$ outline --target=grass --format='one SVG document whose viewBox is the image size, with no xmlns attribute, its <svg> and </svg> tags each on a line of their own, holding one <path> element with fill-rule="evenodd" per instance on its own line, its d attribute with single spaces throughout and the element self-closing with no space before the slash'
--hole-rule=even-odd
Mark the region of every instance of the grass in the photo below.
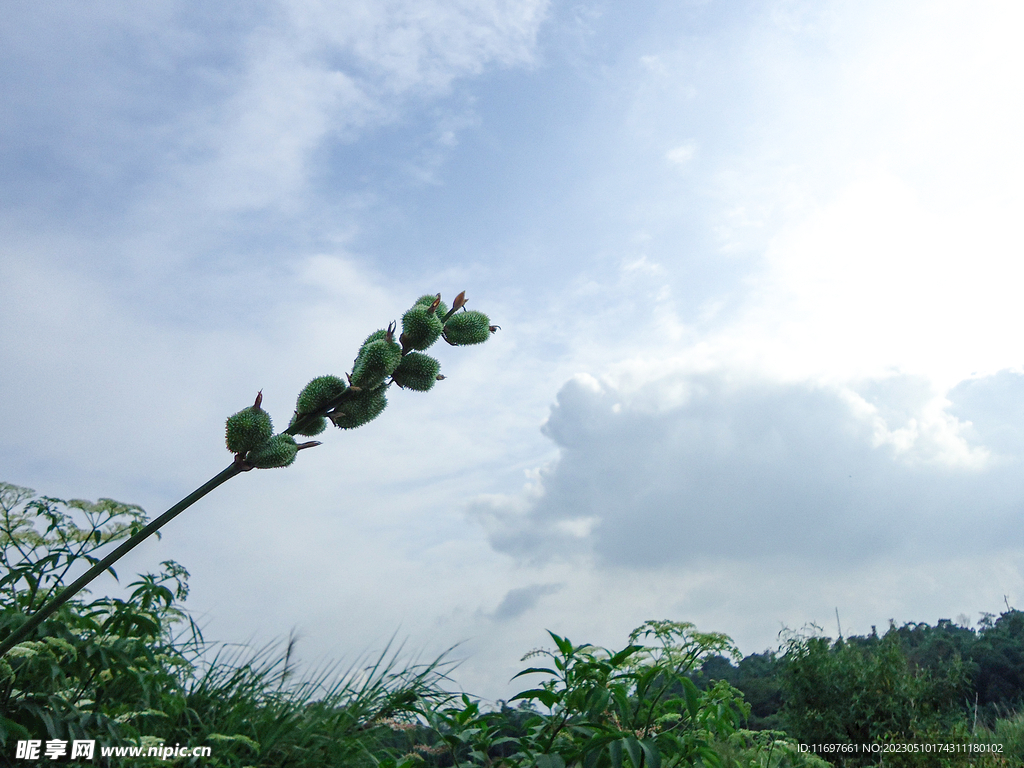
<svg viewBox="0 0 1024 768">
<path fill-rule="evenodd" d="M 216 762 L 226 765 L 294 766 L 375 766 L 380 758 L 399 749 L 390 726 L 402 722 L 413 723 L 419 710 L 440 705 L 451 697 L 442 687 L 453 664 L 443 656 L 428 663 L 404 662 L 403 648 L 390 643 L 379 655 L 363 658 L 347 667 L 336 664 L 299 678 L 293 664 L 295 637 L 283 644 L 255 650 L 224 646 L 207 661 L 200 661 L 183 684 L 175 712 L 168 712 L 163 727 L 153 728 L 169 744 L 213 745 Z"/>
</svg>

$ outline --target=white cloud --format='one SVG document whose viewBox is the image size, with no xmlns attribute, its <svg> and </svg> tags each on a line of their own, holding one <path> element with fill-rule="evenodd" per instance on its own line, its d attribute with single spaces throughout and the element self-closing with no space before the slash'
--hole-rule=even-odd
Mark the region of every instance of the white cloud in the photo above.
<svg viewBox="0 0 1024 768">
<path fill-rule="evenodd" d="M 769 555 L 788 554 L 806 563 L 837 559 L 860 564 L 885 555 L 911 556 L 920 546 L 941 555 L 989 552 L 1002 544 L 1020 499 L 1013 482 L 1024 453 L 1005 453 L 1024 439 L 1024 422 L 1005 424 L 997 439 L 1002 450 L 998 462 L 983 438 L 994 433 L 982 393 L 993 386 L 1024 395 L 1024 377 L 1005 372 L 995 379 L 982 379 L 949 394 L 959 419 L 942 410 L 934 412 L 935 395 L 919 381 L 905 377 L 862 382 L 858 394 L 848 389 L 736 379 L 719 374 L 673 374 L 631 392 L 578 377 L 564 386 L 544 430 L 560 449 L 559 460 L 542 471 L 529 499 L 510 505 L 500 498 L 478 500 L 472 514 L 487 522 L 492 547 L 531 562 L 587 557 L 617 568 L 680 567 L 731 556 L 751 563 Z M 680 385 L 672 400 L 650 395 L 648 390 Z"/>
<path fill-rule="evenodd" d="M 317 0 L 272 0 L 244 9 L 195 10 L 174 2 L 148 4 L 144 11 L 94 3 L 77 4 L 75 12 L 56 16 L 41 6 L 15 13 L 0 37 L 8 54 L 0 63 L 10 108 L 0 123 L 0 153 L 4 154 L 6 215 L 26 216 L 29 230 L 40 227 L 36 215 L 46 215 L 85 238 L 115 231 L 107 258 L 157 262 L 177 251 L 179 263 L 195 256 L 229 258 L 237 237 L 253 237 L 241 251 L 268 250 L 283 239 L 291 244 L 313 229 L 322 243 L 352 232 L 352 217 L 343 215 L 372 198 L 337 158 L 337 149 L 434 103 L 435 153 L 453 151 L 459 130 L 474 124 L 470 107 L 438 105 L 458 81 L 492 69 L 532 65 L 537 33 L 547 14 L 548 0 L 321 2 Z M 132 238 L 132 257 L 119 253 Z M 45 37 L 49 46 L 26 45 Z M 430 135 L 429 125 L 411 128 Z"/>
<path fill-rule="evenodd" d="M 893 368 L 930 376 L 945 387 L 978 370 L 991 372 L 1016 363 L 1013 329 L 1024 323 L 1024 310 L 1014 298 L 1021 276 L 1008 254 L 1024 245 L 1018 228 L 1006 208 L 962 209 L 954 216 L 928 205 L 913 186 L 887 172 L 869 172 L 854 181 L 819 210 L 776 236 L 768 249 L 765 275 L 753 283 L 751 304 L 719 341 L 762 368 L 783 376 L 830 376 L 845 379 L 870 372 L 876 376 Z"/>
<path fill-rule="evenodd" d="M 700 147 L 701 188 L 680 190 L 677 173 L 636 202 L 646 259 L 664 266 L 673 280 L 656 326 L 647 316 L 628 344 L 608 343 L 608 355 L 563 385 L 544 431 L 560 451 L 523 496 L 479 498 L 468 510 L 496 549 L 532 572 L 567 585 L 537 609 L 548 625 L 597 642 L 657 614 L 679 616 L 733 634 L 748 651 L 765 649 L 780 626 L 831 622 L 838 606 L 846 632 L 868 632 L 871 623 L 935 619 L 996 608 L 1024 588 L 1015 518 L 1023 500 L 1017 482 L 1024 456 L 1019 334 L 1022 237 L 1019 226 L 1023 98 L 1013 82 L 1022 52 L 1006 38 L 1020 32 L 1021 13 L 1013 4 L 950 4 L 785 4 L 786 14 L 764 17 L 709 75 L 700 41 L 673 42 L 643 57 L 633 85 L 622 177 L 643 187 L 633 170 L 640 146 L 665 170 L 681 134 Z M 702 305 L 682 306 L 686 283 L 712 262 L 723 271 L 743 257 L 753 268 Z M 716 246 L 683 257 L 670 217 L 689 224 L 696 195 L 703 194 L 702 224 L 718 235 Z M 714 97 L 744 89 L 749 100 Z M 699 126 L 686 122 L 696 110 L 706 118 Z"/>
<path fill-rule="evenodd" d="M 693 158 L 696 153 L 696 145 L 692 143 L 681 145 L 669 150 L 666 154 L 666 159 L 670 162 L 676 165 L 683 166 L 687 164 Z"/>
<path fill-rule="evenodd" d="M 1007 371 L 965 382 L 939 398 L 927 378 L 895 375 L 846 387 L 777 382 L 733 374 L 672 372 L 626 387 L 580 375 L 563 386 L 544 431 L 559 449 L 559 458 L 538 471 L 523 496 L 477 498 L 467 513 L 484 528 L 492 548 L 518 562 L 518 571 L 564 586 L 532 609 L 537 624 L 597 643 L 617 643 L 631 627 L 652 616 L 682 616 L 704 627 L 726 629 L 748 654 L 776 646 L 775 632 L 815 621 L 830 626 L 837 607 L 847 634 L 870 631 L 870 624 L 939 618 L 994 609 L 1004 595 L 1024 596 L 1017 518 L 1023 499 L 1018 483 L 1024 452 L 1024 374 Z"/>
<path fill-rule="evenodd" d="M 486 3 L 412 2 L 407 1 L 330 3 L 319 0 L 281 0 L 265 24 L 259 26 L 249 40 L 244 79 L 235 95 L 225 103 L 210 141 L 213 160 L 189 171 L 190 181 L 206 191 L 208 202 L 219 208 L 260 208 L 270 205 L 294 206 L 314 171 L 314 152 L 325 140 L 351 141 L 366 129 L 395 121 L 405 101 L 422 101 L 443 94 L 457 78 L 479 74 L 487 66 L 519 66 L 531 62 L 538 28 L 545 16 L 548 0 L 492 0 Z"/>
<path fill-rule="evenodd" d="M 386 415 L 365 430 L 333 437 L 287 473 L 251 473 L 202 503 L 158 545 L 194 570 L 193 608 L 210 614 L 210 637 L 242 641 L 261 626 L 272 638 L 299 624 L 315 654 L 371 647 L 401 626 L 416 646 L 470 640 L 459 679 L 476 692 L 503 690 L 522 651 L 546 641 L 542 628 L 612 646 L 644 619 L 669 615 L 733 634 L 751 651 L 766 647 L 779 624 L 829 620 L 838 604 L 845 625 L 974 613 L 1021 591 L 1014 513 L 1022 448 L 1018 364 L 1021 143 L 1019 9 L 1008 3 L 757 3 L 739 13 L 713 4 L 567 10 L 555 43 L 537 53 L 547 2 L 323 2 L 293 1 L 198 17 L 169 2 L 124 15 L 115 4 L 77 4 L 69 21 L 41 8 L 7 26 L 4 132 L 12 163 L 3 194 L 27 213 L 4 233 L 5 458 L 13 479 L 59 495 L 117 496 L 158 511 L 228 460 L 221 443 L 222 420 L 263 386 L 270 411 L 284 420 L 296 391 L 312 376 L 348 367 L 356 343 L 422 291 L 466 289 L 503 329 L 484 349 L 438 351 L 449 379 L 427 397 L 397 392 Z M 385 166 L 433 187 L 423 194 L 399 194 L 376 182 Z M 464 94 L 458 81 L 503 67 L 534 68 L 539 77 L 482 79 Z M 353 255 L 352 238 L 373 226 L 388 233 Z M 363 187 L 336 183 L 364 160 L 371 180 Z M 429 250 L 444 251 L 444 266 L 421 285 Z M 544 440 L 536 430 L 561 385 Z M 155 562 L 148 549 L 124 569 Z"/>
<path fill-rule="evenodd" d="M 764 3 L 757 21 L 723 42 L 720 57 L 709 57 L 707 42 L 699 37 L 667 40 L 654 35 L 630 85 L 629 146 L 656 148 L 659 167 L 671 166 L 674 153 L 700 146 L 700 178 L 684 187 L 680 176 L 651 176 L 657 183 L 641 210 L 646 231 L 657 233 L 644 245 L 649 258 L 666 267 L 680 301 L 676 310 L 685 327 L 686 351 L 663 351 L 661 359 L 702 357 L 710 368 L 737 370 L 784 380 L 824 380 L 836 383 L 898 371 L 929 377 L 940 391 L 975 373 L 990 373 L 1019 364 L 1015 332 L 1024 322 L 1024 311 L 1015 297 L 1024 278 L 1017 256 L 1024 248 L 1017 212 L 1024 204 L 1019 184 L 1024 162 L 1018 137 L 1024 129 L 1024 98 L 1012 79 L 1024 65 L 1021 49 L 1010 41 L 1023 23 L 1020 9 L 1009 3 L 991 3 L 982 10 L 963 2 L 886 4 L 838 3 Z M 738 278 L 704 295 L 691 288 L 707 271 L 725 275 L 732 269 Z M 698 217 L 709 237 L 694 254 L 678 245 Z M 680 134 L 694 138 L 679 146 Z"/>
</svg>

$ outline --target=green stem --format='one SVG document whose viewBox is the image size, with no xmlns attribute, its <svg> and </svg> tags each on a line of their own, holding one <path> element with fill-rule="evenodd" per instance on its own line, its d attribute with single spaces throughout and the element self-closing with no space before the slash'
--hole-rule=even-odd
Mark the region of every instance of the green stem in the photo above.
<svg viewBox="0 0 1024 768">
<path fill-rule="evenodd" d="M 0 643 L 0 657 L 25 640 L 43 622 L 99 575 L 110 568 L 116 561 L 183 511 L 214 489 L 236 475 L 252 468 L 238 455 L 235 462 L 205 484 L 183 499 L 119 546 L 29 618 L 29 620 Z M 320 417 L 341 405 L 356 395 L 358 388 L 349 388 L 316 411 L 299 417 L 284 433 L 293 435 Z"/>
<path fill-rule="evenodd" d="M 311 425 L 315 421 L 320 418 L 326 416 L 332 411 L 354 397 L 360 390 L 359 388 L 347 387 L 343 392 L 315 411 L 296 416 L 295 423 L 282 432 L 286 434 L 294 435 L 299 434 L 299 430 Z"/>
<path fill-rule="evenodd" d="M 49 602 L 32 615 L 30 619 L 15 631 L 0 644 L 0 658 L 16 645 L 24 640 L 43 622 L 94 579 L 109 568 L 124 555 L 183 511 L 214 489 L 244 470 L 240 463 L 233 463 L 219 474 L 176 504 L 120 545 Z"/>
</svg>

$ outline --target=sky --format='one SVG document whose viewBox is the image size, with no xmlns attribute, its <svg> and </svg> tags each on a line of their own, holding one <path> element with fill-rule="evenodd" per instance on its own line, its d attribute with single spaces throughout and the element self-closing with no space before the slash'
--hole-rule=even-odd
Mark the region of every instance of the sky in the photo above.
<svg viewBox="0 0 1024 768">
<path fill-rule="evenodd" d="M 966 625 L 1024 602 L 1022 268 L 1024 10 L 1018 2 L 917 0 L 641 0 L 627 4 L 595 0 L 265 0 L 244 5 L 82 0 L 9 7 L 0 34 L 0 479 L 50 496 L 137 502 L 153 517 L 227 466 L 223 421 L 263 391 L 265 407 L 283 429 L 307 380 L 347 372 L 360 342 L 427 293 L 458 294 L 502 328 L 482 347 L 434 348 L 447 378 L 427 394 L 393 390 L 386 413 L 360 430 L 329 433 L 290 469 L 247 472 L 218 489 L 128 556 L 119 573 L 147 572 L 174 558 L 191 572 L 189 608 L 210 640 L 259 646 L 295 635 L 308 668 L 381 650 L 393 636 L 420 660 L 454 647 L 456 685 L 490 701 L 515 693 L 521 656 L 556 634 L 616 648 L 646 619 L 673 619 L 729 635 L 746 654 L 778 648 L 780 632 L 816 625 L 829 635 L 949 618 Z"/>
</svg>

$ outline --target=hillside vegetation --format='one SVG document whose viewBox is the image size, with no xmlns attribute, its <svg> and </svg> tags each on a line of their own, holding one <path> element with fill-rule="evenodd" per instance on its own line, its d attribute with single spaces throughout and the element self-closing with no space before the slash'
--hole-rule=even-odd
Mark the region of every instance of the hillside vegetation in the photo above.
<svg viewBox="0 0 1024 768">
<path fill-rule="evenodd" d="M 630 634 L 621 648 L 604 649 L 550 633 L 551 647 L 526 654 L 522 692 L 492 708 L 467 695 L 448 693 L 450 666 L 443 658 L 427 664 L 405 664 L 399 648 L 350 666 L 301 676 L 293 664 L 293 644 L 240 652 L 207 641 L 187 614 L 188 572 L 170 560 L 157 573 L 138 576 L 125 599 L 77 595 L 0 661 L 0 763 L 32 764 L 13 760 L 17 742 L 88 739 L 102 746 L 207 745 L 209 757 L 94 757 L 95 765 L 317 766 L 505 766 L 509 768 L 634 768 L 701 765 L 758 768 L 850 766 L 1015 766 L 1024 764 L 1024 722 L 1016 713 L 1024 697 L 1024 614 L 1016 610 L 984 618 L 977 631 L 950 623 L 893 625 L 885 634 L 832 640 L 815 633 L 791 636 L 777 651 L 742 658 L 729 638 L 679 621 L 648 621 Z M 141 508 L 105 499 L 94 502 L 37 497 L 30 490 L 0 483 L 0 640 L 9 636 L 107 544 L 127 537 L 147 523 Z M 864 749 L 867 744 L 918 745 L 920 749 L 886 753 Z M 960 744 L 960 752 L 921 751 L 920 745 Z"/>
</svg>

